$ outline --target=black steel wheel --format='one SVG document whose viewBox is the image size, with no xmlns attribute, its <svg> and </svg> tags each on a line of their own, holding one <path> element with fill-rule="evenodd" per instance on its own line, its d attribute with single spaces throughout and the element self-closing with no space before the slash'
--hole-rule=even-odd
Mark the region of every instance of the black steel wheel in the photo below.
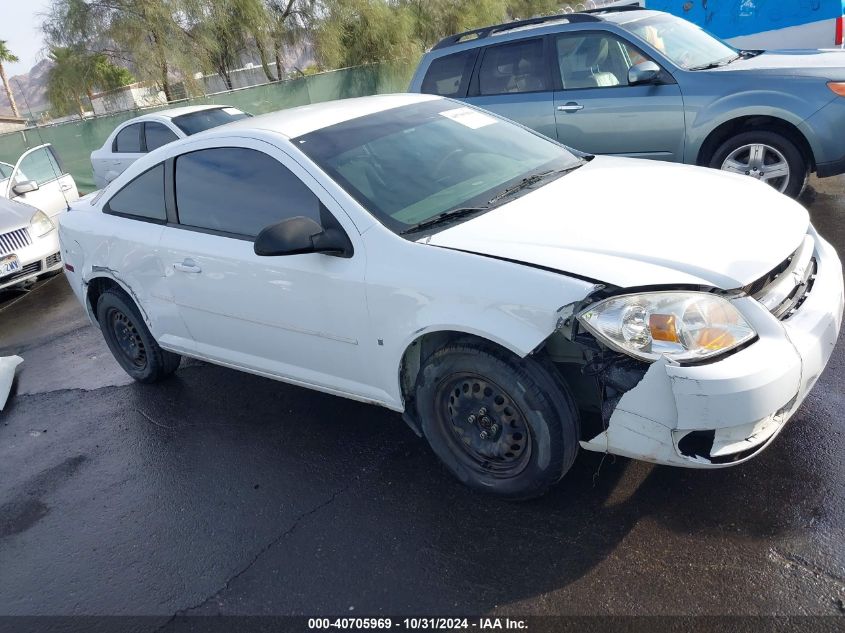
<svg viewBox="0 0 845 633">
<path fill-rule="evenodd" d="M 500 348 L 482 341 L 471 340 L 448 346 L 434 353 L 423 363 L 417 380 L 415 404 L 423 432 L 435 453 L 456 477 L 472 488 L 512 499 L 523 499 L 541 495 L 568 471 L 577 455 L 579 426 L 577 414 L 566 385 L 541 362 L 532 358 L 519 358 Z"/>
<path fill-rule="evenodd" d="M 145 346 L 136 326 L 123 312 L 116 308 L 110 308 L 107 313 L 107 324 L 111 329 L 119 348 L 127 362 L 131 363 L 133 367 L 143 371 L 147 364 L 147 355 Z"/>
<path fill-rule="evenodd" d="M 459 372 L 442 379 L 437 391 L 438 419 L 457 456 L 469 468 L 475 469 L 479 474 L 502 478 L 515 476 L 522 472 L 530 458 L 531 450 L 530 428 L 521 409 L 513 400 L 507 390 L 486 378 L 475 373 Z"/>
<path fill-rule="evenodd" d="M 131 377 L 140 382 L 148 383 L 160 381 L 175 372 L 181 361 L 181 356 L 162 349 L 152 336 L 135 304 L 123 290 L 118 288 L 111 288 L 104 291 L 97 302 L 97 319 L 107 345 L 115 358 L 121 366 Z"/>
</svg>

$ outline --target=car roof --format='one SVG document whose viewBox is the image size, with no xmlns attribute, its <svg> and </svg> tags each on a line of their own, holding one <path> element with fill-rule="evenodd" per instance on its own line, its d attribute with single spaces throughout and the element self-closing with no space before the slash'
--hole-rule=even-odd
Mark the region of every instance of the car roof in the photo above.
<svg viewBox="0 0 845 633">
<path fill-rule="evenodd" d="M 364 116 L 411 104 L 444 99 L 433 95 L 403 93 L 362 97 L 331 101 L 290 108 L 233 122 L 221 127 L 199 133 L 207 136 L 219 129 L 219 134 L 229 134 L 234 131 L 253 130 L 261 130 L 270 131 L 292 139 L 310 132 Z"/>
<path fill-rule="evenodd" d="M 185 106 L 160 110 L 147 113 L 131 119 L 133 121 L 153 119 L 157 117 L 172 119 L 184 115 L 207 110 L 225 108 L 231 106 L 219 105 L 210 105 L 205 105 Z"/>
<path fill-rule="evenodd" d="M 626 4 L 626 5 L 607 7 L 597 9 L 537 17 L 481 27 L 446 37 L 441 40 L 432 47 L 431 52 L 438 51 L 463 44 L 477 45 L 483 45 L 487 39 L 522 32 L 530 32 L 541 28 L 553 26 L 564 26 L 578 24 L 599 24 L 603 22 L 612 22 L 616 24 L 623 24 L 627 22 L 661 12 L 648 10 L 637 4 Z"/>
</svg>

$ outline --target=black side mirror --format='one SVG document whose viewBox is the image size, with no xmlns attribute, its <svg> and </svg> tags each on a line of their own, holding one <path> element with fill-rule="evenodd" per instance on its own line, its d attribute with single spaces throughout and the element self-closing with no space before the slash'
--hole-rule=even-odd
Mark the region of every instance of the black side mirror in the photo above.
<svg viewBox="0 0 845 633">
<path fill-rule="evenodd" d="M 661 72 L 660 68 L 655 62 L 649 61 L 645 61 L 630 67 L 628 75 L 628 82 L 630 86 L 646 84 L 655 82 L 658 78 Z"/>
<path fill-rule="evenodd" d="M 310 253 L 322 253 L 347 258 L 351 257 L 353 253 L 353 247 L 347 235 L 338 227 L 324 228 L 312 219 L 300 216 L 283 220 L 262 230 L 257 237 L 254 244 L 254 252 L 260 256 L 279 256 Z"/>
</svg>

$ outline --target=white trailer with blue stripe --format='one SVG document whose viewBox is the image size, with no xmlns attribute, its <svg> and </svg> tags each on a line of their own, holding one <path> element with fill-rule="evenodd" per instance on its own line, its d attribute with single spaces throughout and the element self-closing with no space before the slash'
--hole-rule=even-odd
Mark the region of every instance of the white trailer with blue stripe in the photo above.
<svg viewBox="0 0 845 633">
<path fill-rule="evenodd" d="M 749 50 L 760 49 L 769 50 L 773 49 L 826 48 L 843 47 L 843 16 L 845 12 L 845 0 L 646 0 L 642 3 L 648 8 L 668 12 L 692 22 L 739 48 Z"/>
</svg>

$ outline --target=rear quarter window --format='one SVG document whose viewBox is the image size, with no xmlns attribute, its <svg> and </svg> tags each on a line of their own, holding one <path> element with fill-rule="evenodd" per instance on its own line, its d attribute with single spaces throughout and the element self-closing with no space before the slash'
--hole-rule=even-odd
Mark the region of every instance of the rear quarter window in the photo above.
<svg viewBox="0 0 845 633">
<path fill-rule="evenodd" d="M 164 164 L 160 163 L 132 180 L 113 196 L 106 204 L 104 209 L 107 213 L 164 223 L 166 220 L 164 179 L 165 173 Z"/>
<path fill-rule="evenodd" d="M 118 153 L 141 153 L 141 124 L 137 123 L 128 126 L 121 130 L 117 135 L 113 144 L 113 152 Z"/>
<path fill-rule="evenodd" d="M 475 49 L 441 57 L 433 60 L 427 71 L 421 87 L 421 93 L 432 94 L 447 97 L 458 97 L 465 96 L 468 83 L 478 53 L 477 49 Z"/>
</svg>

